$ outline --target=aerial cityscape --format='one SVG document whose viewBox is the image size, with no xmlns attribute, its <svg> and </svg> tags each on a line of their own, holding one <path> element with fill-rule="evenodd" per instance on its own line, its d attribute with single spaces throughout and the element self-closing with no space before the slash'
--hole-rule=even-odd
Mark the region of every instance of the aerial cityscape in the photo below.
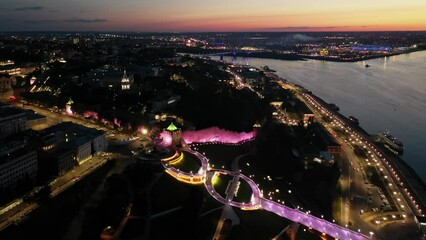
<svg viewBox="0 0 426 240">
<path fill-rule="evenodd" d="M 147 239 L 278 240 L 426 240 L 426 110 L 426 1 L 363 1 L 352 2 L 303 0 L 293 1 L 232 2 L 220 0 L 214 2 L 165 0 L 155 2 L 125 0 L 86 1 L 19 0 L 0 4 L 0 172 L 0 239 L 121 240 Z"/>
</svg>

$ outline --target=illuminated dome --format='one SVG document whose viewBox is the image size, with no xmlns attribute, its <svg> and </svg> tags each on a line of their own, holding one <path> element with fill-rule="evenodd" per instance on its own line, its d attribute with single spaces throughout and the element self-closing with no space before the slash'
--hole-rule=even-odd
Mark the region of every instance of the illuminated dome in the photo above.
<svg viewBox="0 0 426 240">
<path fill-rule="evenodd" d="M 325 48 L 324 48 L 320 50 L 320 55 L 323 56 L 328 56 L 329 55 L 329 51 Z"/>
</svg>

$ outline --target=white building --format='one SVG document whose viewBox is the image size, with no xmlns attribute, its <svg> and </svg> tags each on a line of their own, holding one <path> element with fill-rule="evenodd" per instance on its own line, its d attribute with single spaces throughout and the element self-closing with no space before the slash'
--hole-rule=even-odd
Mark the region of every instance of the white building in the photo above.
<svg viewBox="0 0 426 240">
<path fill-rule="evenodd" d="M 92 141 L 92 148 L 94 153 L 101 152 L 103 152 L 107 150 L 107 146 L 108 146 L 107 142 L 106 133 L 102 131 L 99 131 L 97 136 L 92 136 L 94 137 Z"/>
<path fill-rule="evenodd" d="M 122 90 L 129 90 L 130 88 L 131 83 L 130 79 L 127 75 L 126 70 L 124 70 L 124 72 L 121 82 L 121 86 Z"/>
<path fill-rule="evenodd" d="M 75 160 L 76 160 L 78 164 L 80 164 L 92 157 L 91 141 L 85 137 L 81 137 L 75 140 Z"/>
<path fill-rule="evenodd" d="M 0 138 L 7 136 L 24 131 L 28 129 L 27 122 L 27 115 L 25 111 L 17 108 L 11 107 L 2 107 L 4 108 L 0 108 Z"/>
<path fill-rule="evenodd" d="M 37 156 L 36 151 L 27 149 L 24 142 L 20 142 L 18 143 L 12 143 L 0 149 L 0 189 L 10 189 L 16 187 L 19 182 L 29 180 L 34 181 L 38 171 Z"/>
<path fill-rule="evenodd" d="M 57 154 L 57 172 L 59 176 L 62 176 L 63 175 L 70 170 L 76 165 L 76 161 L 74 159 L 74 151 L 71 149 L 65 149 L 61 151 L 58 151 Z"/>
</svg>

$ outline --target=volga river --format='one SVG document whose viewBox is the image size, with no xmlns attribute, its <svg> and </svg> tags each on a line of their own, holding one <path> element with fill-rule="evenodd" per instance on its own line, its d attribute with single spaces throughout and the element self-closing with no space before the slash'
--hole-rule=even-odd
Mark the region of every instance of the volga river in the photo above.
<svg viewBox="0 0 426 240">
<path fill-rule="evenodd" d="M 346 116 L 353 116 L 359 119 L 361 126 L 372 135 L 382 130 L 388 130 L 404 144 L 404 153 L 402 158 L 413 167 L 421 178 L 426 182 L 426 51 L 425 51 L 353 63 L 329 62 L 315 60 L 301 61 L 289 61 L 253 58 L 239 58 L 235 61 L 241 64 L 249 64 L 256 67 L 262 67 L 266 65 L 275 70 L 277 75 L 306 88 L 329 103 L 335 103 L 340 109 L 340 113 Z M 225 57 L 225 61 L 233 61 L 232 57 Z M 367 63 L 370 67 L 366 68 Z"/>
</svg>

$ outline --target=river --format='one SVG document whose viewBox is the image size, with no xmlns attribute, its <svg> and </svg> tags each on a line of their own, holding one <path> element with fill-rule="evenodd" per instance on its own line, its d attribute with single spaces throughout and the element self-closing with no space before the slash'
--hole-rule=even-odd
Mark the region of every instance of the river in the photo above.
<svg viewBox="0 0 426 240">
<path fill-rule="evenodd" d="M 252 58 L 239 58 L 235 61 L 241 64 L 249 64 L 256 67 L 262 67 L 266 65 L 275 70 L 277 75 L 306 88 L 329 103 L 335 103 L 340 109 L 340 113 L 346 116 L 353 116 L 359 119 L 361 127 L 371 134 L 384 130 L 388 130 L 404 144 L 404 153 L 402 157 L 409 165 L 413 167 L 421 178 L 426 182 L 426 51 L 412 53 L 354 63 L 330 62 L 316 60 L 298 61 L 292 61 Z M 224 61 L 233 61 L 233 57 L 224 57 Z M 370 67 L 366 68 L 367 63 Z"/>
</svg>

